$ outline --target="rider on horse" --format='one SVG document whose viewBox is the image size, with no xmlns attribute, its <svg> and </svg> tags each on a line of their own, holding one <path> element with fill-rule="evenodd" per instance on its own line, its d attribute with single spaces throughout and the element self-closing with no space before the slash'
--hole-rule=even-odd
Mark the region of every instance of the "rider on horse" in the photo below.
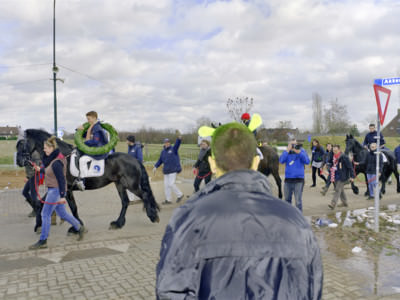
<svg viewBox="0 0 400 300">
<path fill-rule="evenodd" d="M 250 127 L 249 126 L 251 119 L 250 114 L 246 112 L 241 115 L 241 119 L 242 123 L 248 127 Z M 260 160 L 262 160 L 264 157 L 262 153 L 258 147 L 256 148 L 257 152 L 257 156 L 258 155 L 260 156 Z M 254 136 L 256 137 L 257 133 L 255 128 L 253 131 Z"/>
<path fill-rule="evenodd" d="M 368 149 L 369 149 L 370 144 L 375 143 L 377 143 L 377 132 L 375 128 L 375 124 L 371 123 L 370 125 L 369 123 L 369 130 L 370 132 L 366 135 L 364 139 L 363 146 Z M 383 148 L 385 143 L 384 137 L 383 136 L 381 132 L 380 135 L 380 147 Z"/>
<path fill-rule="evenodd" d="M 109 142 L 106 134 L 99 121 L 97 112 L 93 111 L 89 111 L 86 115 L 87 120 L 90 125 L 87 131 L 84 133 L 85 141 L 84 143 L 88 146 L 93 147 L 100 147 L 105 145 Z M 80 190 L 85 190 L 84 180 L 79 176 L 75 183 Z M 108 154 L 93 155 L 83 154 L 98 160 L 106 158 Z M 84 157 L 79 157 L 79 169 L 81 172 L 81 162 L 83 166 L 83 164 L 88 162 Z M 83 129 L 82 125 L 77 129 Z M 82 155 L 77 155 L 80 156 Z"/>
</svg>

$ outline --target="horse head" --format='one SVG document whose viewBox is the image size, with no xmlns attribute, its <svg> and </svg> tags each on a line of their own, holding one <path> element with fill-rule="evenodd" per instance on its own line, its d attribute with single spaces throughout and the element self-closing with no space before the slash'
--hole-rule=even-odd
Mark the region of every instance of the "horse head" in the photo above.
<svg viewBox="0 0 400 300">
<path fill-rule="evenodd" d="M 34 148 L 32 143 L 25 139 L 21 139 L 17 141 L 16 147 L 17 151 L 16 160 L 18 166 L 23 167 L 27 165 L 31 159 L 31 155 L 34 150 L 32 149 Z"/>
<path fill-rule="evenodd" d="M 349 135 L 346 134 L 346 138 L 345 140 L 346 144 L 345 153 L 347 156 L 350 152 L 354 152 L 356 143 L 354 138 L 351 134 Z"/>
</svg>

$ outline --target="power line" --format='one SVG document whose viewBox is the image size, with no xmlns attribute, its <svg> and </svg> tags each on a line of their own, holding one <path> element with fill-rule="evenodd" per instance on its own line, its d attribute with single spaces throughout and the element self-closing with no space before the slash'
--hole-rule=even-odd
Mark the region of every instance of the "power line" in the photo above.
<svg viewBox="0 0 400 300">
<path fill-rule="evenodd" d="M 97 81 L 104 84 L 104 82 L 102 82 L 102 81 L 91 76 L 83 73 L 79 71 L 73 69 L 62 65 L 60 64 L 56 64 L 59 66 L 74 73 L 76 73 L 80 75 L 88 78 L 92 80 Z"/>
<path fill-rule="evenodd" d="M 13 83 L 0 84 L 0 86 L 10 86 L 21 85 L 33 83 L 43 81 L 48 81 L 49 79 L 47 78 L 45 79 L 40 79 L 36 80 L 28 81 Z"/>
<path fill-rule="evenodd" d="M 11 68 L 18 68 L 29 67 L 40 66 L 47 65 L 51 65 L 51 63 L 39 63 L 37 64 L 32 64 L 16 65 L 0 65 L 0 68 L 6 69 Z"/>
</svg>

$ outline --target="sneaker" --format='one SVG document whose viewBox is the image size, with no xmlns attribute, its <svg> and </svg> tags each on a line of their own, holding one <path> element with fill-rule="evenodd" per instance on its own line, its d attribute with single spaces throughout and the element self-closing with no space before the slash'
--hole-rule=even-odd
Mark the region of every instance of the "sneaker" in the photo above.
<svg viewBox="0 0 400 300">
<path fill-rule="evenodd" d="M 310 187 L 310 188 L 315 187 L 316 187 L 316 184 L 312 184 Z"/>
<path fill-rule="evenodd" d="M 161 203 L 164 205 L 172 204 L 172 202 L 170 201 L 165 200 Z"/>
<path fill-rule="evenodd" d="M 85 186 L 83 180 L 81 179 L 77 179 L 74 181 L 74 185 L 79 189 L 77 190 L 83 191 L 85 190 Z"/>
<path fill-rule="evenodd" d="M 328 190 L 329 189 L 325 187 L 327 186 L 323 187 L 321 191 L 319 192 L 324 196 L 325 196 Z"/>
<path fill-rule="evenodd" d="M 40 240 L 34 244 L 29 247 L 29 250 L 34 250 L 47 248 L 47 239 L 45 240 Z"/>
<path fill-rule="evenodd" d="M 82 225 L 81 225 L 79 230 L 78 232 L 78 236 L 77 240 L 79 241 L 83 239 L 84 235 L 87 231 L 85 227 Z"/>
<path fill-rule="evenodd" d="M 348 204 L 346 203 L 340 203 L 336 206 L 341 207 L 348 207 Z"/>
<path fill-rule="evenodd" d="M 372 196 L 368 196 L 366 200 L 374 200 L 374 197 Z"/>
<path fill-rule="evenodd" d="M 328 204 L 328 207 L 332 210 L 336 207 L 332 204 Z"/>
<path fill-rule="evenodd" d="M 183 199 L 184 195 L 182 194 L 181 196 L 177 198 L 176 202 L 178 203 Z"/>
</svg>

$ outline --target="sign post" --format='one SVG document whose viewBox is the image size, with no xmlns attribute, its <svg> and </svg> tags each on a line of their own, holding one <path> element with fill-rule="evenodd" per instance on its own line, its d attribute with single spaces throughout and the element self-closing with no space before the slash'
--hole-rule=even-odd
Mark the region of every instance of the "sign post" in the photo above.
<svg viewBox="0 0 400 300">
<path fill-rule="evenodd" d="M 374 228 L 375 232 L 379 232 L 379 206 L 380 198 L 379 175 L 379 168 L 381 149 L 380 141 L 381 133 L 381 125 L 383 125 L 387 110 L 389 101 L 390 100 L 391 90 L 383 87 L 380 85 L 400 84 L 400 78 L 393 78 L 389 79 L 376 79 L 374 82 L 374 91 L 376 99 L 377 107 L 377 133 L 376 140 L 377 138 L 376 163 L 376 186 L 374 191 L 375 193 L 375 207 L 374 218 L 375 224 Z M 383 111 L 382 108 L 381 101 L 379 92 L 383 93 L 387 95 L 386 103 Z"/>
</svg>

